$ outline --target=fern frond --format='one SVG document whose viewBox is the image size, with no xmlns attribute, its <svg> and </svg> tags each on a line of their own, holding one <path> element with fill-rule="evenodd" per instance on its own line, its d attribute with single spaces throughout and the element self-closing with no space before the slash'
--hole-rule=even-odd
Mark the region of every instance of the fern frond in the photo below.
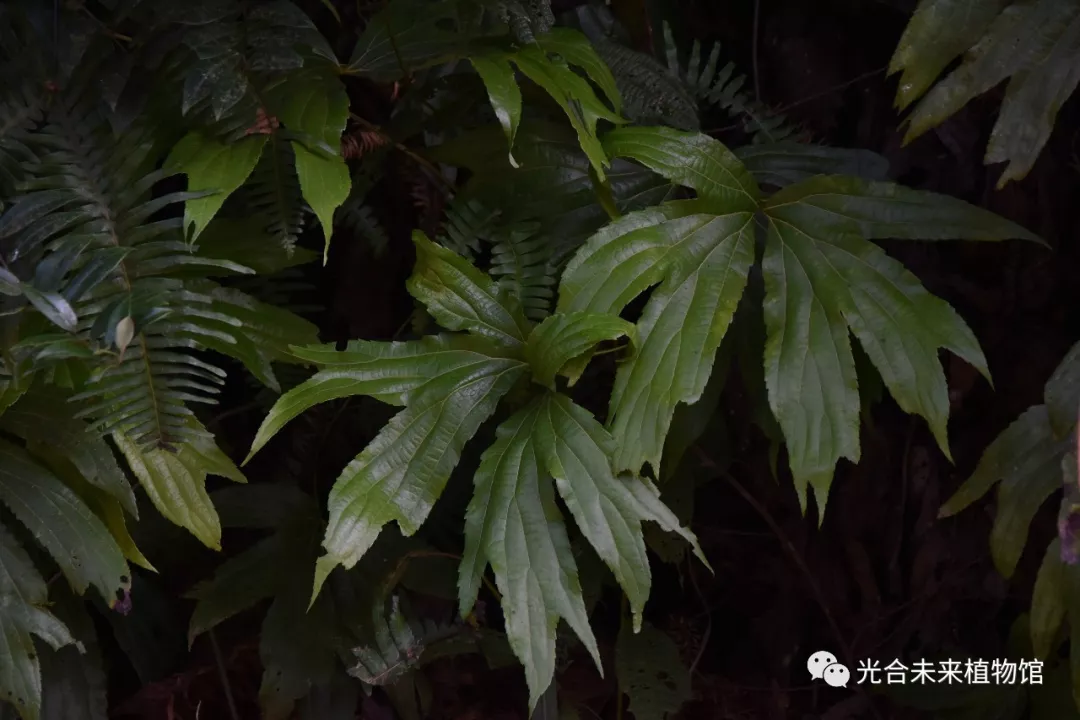
<svg viewBox="0 0 1080 720">
<path fill-rule="evenodd" d="M 522 223 L 514 226 L 501 228 L 496 232 L 492 243 L 489 273 L 498 280 L 499 284 L 519 299 L 527 316 L 532 320 L 540 321 L 550 313 L 559 268 L 553 259 L 551 238 L 544 234 L 537 234 L 538 224 Z"/>
<path fill-rule="evenodd" d="M 242 203 L 249 213 L 266 219 L 265 230 L 290 252 L 295 246 L 297 238 L 304 226 L 306 211 L 302 198 L 301 189 L 295 166 L 295 156 L 290 144 L 275 134 L 271 134 L 270 141 L 247 181 L 238 193 Z"/>
<path fill-rule="evenodd" d="M 702 49 L 699 40 L 693 42 L 686 67 L 682 67 L 679 57 L 678 48 L 669 24 L 665 22 L 663 28 L 668 72 L 680 81 L 694 98 L 711 106 L 720 108 L 731 116 L 741 118 L 744 131 L 753 136 L 753 143 L 773 143 L 793 139 L 799 130 L 788 123 L 784 115 L 775 112 L 742 90 L 747 76 L 736 73 L 734 62 L 728 62 L 718 71 L 720 52 L 720 43 L 713 45 L 703 66 L 701 65 Z"/>
<path fill-rule="evenodd" d="M 677 77 L 673 77 L 663 65 L 650 56 L 610 40 L 597 39 L 592 42 L 598 53 L 611 70 L 623 100 L 623 112 L 629 118 L 641 124 L 665 124 L 684 130 L 697 130 L 700 126 L 696 99 Z"/>
<path fill-rule="evenodd" d="M 383 254 L 389 243 L 389 238 L 381 223 L 375 215 L 372 209 L 362 201 L 356 202 L 348 202 L 340 208 L 336 225 L 349 229 L 358 237 L 367 243 L 376 257 Z"/>
<path fill-rule="evenodd" d="M 438 243 L 465 257 L 472 258 L 481 251 L 481 240 L 487 240 L 495 229 L 500 212 L 486 207 L 481 203 L 473 199 L 463 200 L 456 198 L 448 205 L 443 231 L 436 239 Z"/>
</svg>

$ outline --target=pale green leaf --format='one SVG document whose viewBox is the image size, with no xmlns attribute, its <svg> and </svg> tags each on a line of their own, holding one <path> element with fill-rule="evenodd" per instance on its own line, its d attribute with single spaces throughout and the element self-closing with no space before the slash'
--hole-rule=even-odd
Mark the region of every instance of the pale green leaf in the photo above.
<svg viewBox="0 0 1080 720">
<path fill-rule="evenodd" d="M 166 168 L 174 172 L 188 175 L 188 192 L 211 191 L 216 194 L 186 201 L 184 223 L 185 233 L 193 243 L 220 209 L 229 195 L 242 185 L 256 165 L 267 139 L 266 135 L 258 134 L 246 137 L 231 144 L 224 144 L 197 131 L 192 131 L 177 144 L 166 161 Z"/>
<path fill-rule="evenodd" d="M 675 202 L 620 218 L 592 237 L 567 266 L 560 289 L 559 311 L 619 314 L 630 301 L 656 283 L 662 283 L 653 292 L 638 324 L 638 349 L 632 358 L 619 367 L 612 399 L 609 425 L 620 446 L 615 456 L 615 469 L 639 472 L 646 461 L 659 473 L 665 438 L 677 404 L 697 402 L 708 380 L 716 351 L 732 319 L 753 262 L 753 214 L 742 210 L 728 215 L 713 215 L 709 201 Z"/>
<path fill-rule="evenodd" d="M 1050 422 L 1056 436 L 1061 437 L 1070 432 L 1077 423 L 1080 406 L 1080 343 L 1076 343 L 1069 351 L 1046 383 L 1044 394 L 1045 401 L 1048 408 Z"/>
<path fill-rule="evenodd" d="M 664 127 L 622 127 L 605 134 L 603 141 L 604 148 L 611 157 L 630 157 L 671 181 L 695 190 L 700 198 L 710 201 L 710 211 L 719 214 L 742 211 L 749 212 L 756 210 L 760 193 L 754 178 L 738 158 L 721 142 L 701 133 L 686 132 Z"/>
<path fill-rule="evenodd" d="M 1075 3 L 1056 0 L 1033 0 L 1009 5 L 991 23 L 982 38 L 966 52 L 964 62 L 931 89 L 915 108 L 905 138 L 906 142 L 939 125 L 974 98 L 990 90 L 1007 78 L 1046 62 L 1049 54 L 1080 10 Z M 992 7 L 998 1 L 992 0 L 986 4 Z"/>
<path fill-rule="evenodd" d="M 990 538 L 992 555 L 997 569 L 1006 577 L 1011 577 L 1025 545 L 1032 518 L 1046 499 L 1062 486 L 1061 463 L 1071 444 L 1072 438 L 1054 439 L 1046 406 L 1041 405 L 1030 408 L 997 437 L 984 452 L 974 472 L 940 509 L 939 517 L 947 517 L 960 511 L 981 497 L 1000 481 L 997 509 Z"/>
<path fill-rule="evenodd" d="M 386 523 L 396 520 L 404 535 L 412 535 L 426 519 L 459 459 L 463 446 L 475 433 L 481 423 L 492 415 L 500 398 L 522 377 L 528 367 L 520 360 L 476 353 L 447 365 L 408 393 L 406 408 L 393 417 L 361 454 L 344 469 L 331 491 L 328 502 L 330 518 L 323 543 L 327 553 L 317 561 L 315 594 L 331 570 L 340 564 L 350 569 L 372 545 Z"/>
<path fill-rule="evenodd" d="M 477 269 L 466 259 L 432 242 L 419 230 L 412 235 L 418 256 L 415 267 L 407 283 L 408 291 L 424 305 L 439 324 L 450 330 L 463 330 L 485 336 L 506 345 L 515 346 L 525 342 L 531 327 L 518 302 L 502 289 L 489 276 Z"/>
<path fill-rule="evenodd" d="M 488 93 L 491 104 L 496 116 L 506 135 L 508 146 L 508 155 L 511 166 L 515 168 L 519 166 L 513 155 L 513 148 L 522 112 L 522 97 L 510 63 L 502 56 L 491 54 L 470 57 L 470 61 L 483 81 Z"/>
<path fill-rule="evenodd" d="M 1065 618 L 1066 608 L 1065 567 L 1061 560 L 1060 539 L 1055 539 L 1049 545 L 1037 575 L 1033 591 L 1030 613 L 1030 625 L 1031 639 L 1034 657 L 1046 661 L 1055 648 L 1058 633 Z"/>
<path fill-rule="evenodd" d="M 652 582 L 640 522 L 647 520 L 658 522 L 667 529 L 679 528 L 674 516 L 661 503 L 654 488 L 648 487 L 643 480 L 632 476 L 615 476 L 611 469 L 611 457 L 617 444 L 591 414 L 563 395 L 548 393 L 543 399 L 535 429 L 537 453 L 546 470 L 554 477 L 557 489 L 584 535 L 627 594 L 636 627 L 640 626 L 641 616 Z M 697 547 L 689 531 L 677 529 Z"/>
<path fill-rule="evenodd" d="M 616 113 L 622 113 L 622 100 L 612 72 L 585 35 L 571 28 L 557 27 L 536 38 L 537 44 L 549 53 L 555 53 L 572 65 L 583 69 L 589 78 L 603 91 Z"/>
<path fill-rule="evenodd" d="M 999 190 L 1010 180 L 1023 178 L 1028 174 L 1051 135 L 1058 112 L 1074 91 L 1080 81 L 1080 12 L 1076 12 L 1068 25 L 1049 48 L 1042 60 L 1012 77 L 1008 85 L 1003 103 L 988 144 L 985 159 L 986 164 L 1009 162 L 997 184 Z"/>
<path fill-rule="evenodd" d="M 620 690 L 629 697 L 629 710 L 636 720 L 661 720 L 674 715 L 692 695 L 690 675 L 680 656 L 678 647 L 671 638 L 651 625 L 646 624 L 639 633 L 631 633 L 625 624 L 618 635 L 615 650 L 615 664 Z"/>
<path fill-rule="evenodd" d="M 48 470 L 36 462 L 21 448 L 0 439 L 0 499 L 30 531 L 38 542 L 50 553 L 73 588 L 81 595 L 92 584 L 111 608 L 116 602 L 118 593 L 130 589 L 130 571 L 121 552 L 104 524 L 77 495 Z"/>
<path fill-rule="evenodd" d="M 475 490 L 466 514 L 464 555 L 460 566 L 459 601 L 463 616 L 473 608 L 484 571 L 490 562 L 501 595 L 506 629 L 511 648 L 524 666 L 532 710 L 553 679 L 556 659 L 554 646 L 559 618 L 565 619 L 592 655 L 598 668 L 602 668 L 596 643 L 589 624 L 575 562 L 561 514 L 555 501 L 551 478 L 543 467 L 536 445 L 536 426 L 546 411 L 546 401 L 538 399 L 499 426 L 495 442 L 485 451 L 474 479 Z"/>
<path fill-rule="evenodd" d="M 332 344 L 293 349 L 297 356 L 320 366 L 320 371 L 279 398 L 259 428 L 246 462 L 288 422 L 315 405 L 335 399 L 357 395 L 367 395 L 390 405 L 405 406 L 412 395 L 436 378 L 466 367 L 481 365 L 494 357 L 506 356 L 484 339 L 464 336 L 440 335 L 407 342 L 352 341 L 345 351 L 337 351 Z"/>
<path fill-rule="evenodd" d="M 628 336 L 632 344 L 636 338 L 635 326 L 615 315 L 578 312 L 551 315 L 533 329 L 526 344 L 525 357 L 532 366 L 535 382 L 555 390 L 555 377 L 572 360 L 582 355 L 599 342 Z M 577 379 L 578 373 L 569 378 L 572 385 Z"/>
<path fill-rule="evenodd" d="M 769 228 L 762 265 L 766 292 L 764 305 L 767 334 L 765 362 L 770 405 L 787 439 L 790 463 L 802 504 L 808 484 L 814 488 L 822 512 L 836 462 L 841 457 L 858 462 L 860 397 L 848 332 L 850 327 L 901 408 L 926 418 L 943 452 L 949 453 L 946 427 L 949 407 L 947 384 L 938 357 L 938 348 L 949 349 L 989 378 L 985 359 L 971 330 L 948 304 L 926 292 L 916 277 L 866 239 L 884 237 L 942 239 L 950 237 L 987 240 L 1036 236 L 995 215 L 950 198 L 847 177 L 820 176 L 778 192 L 763 205 Z"/>
<path fill-rule="evenodd" d="M 900 109 L 904 109 L 925 93 L 940 74 L 954 59 L 966 52 L 978 41 L 1007 3 L 1007 0 L 921 0 L 903 34 L 890 62 L 889 75 L 902 71 L 895 105 Z"/>
<path fill-rule="evenodd" d="M 601 182 L 605 180 L 605 167 L 610 164 L 602 144 L 597 135 L 597 124 L 599 120 L 620 124 L 627 122 L 602 103 L 586 80 L 572 70 L 564 60 L 552 60 L 543 49 L 536 46 L 525 46 L 512 55 L 511 60 L 523 74 L 546 91 L 564 111 L 578 135 L 578 141 Z"/>
<path fill-rule="evenodd" d="M 4 661 L 0 663 L 0 700 L 11 703 L 24 720 L 39 720 L 42 696 L 42 681 L 40 665 L 32 636 L 36 635 L 55 648 L 74 643 L 74 639 L 65 625 L 45 609 L 47 602 L 47 586 L 34 567 L 30 558 L 4 526 L 0 524 L 0 640 L 6 649 Z"/>
<path fill-rule="evenodd" d="M 211 549 L 220 550 L 221 529 L 219 519 L 205 488 L 206 475 L 213 474 L 243 483 L 246 479 L 232 461 L 219 449 L 210 433 L 198 425 L 192 439 L 182 443 L 177 452 L 156 448 L 145 450 L 120 433 L 113 433 L 113 440 L 127 459 L 130 468 L 159 512 L 170 521 L 188 530 Z"/>
</svg>

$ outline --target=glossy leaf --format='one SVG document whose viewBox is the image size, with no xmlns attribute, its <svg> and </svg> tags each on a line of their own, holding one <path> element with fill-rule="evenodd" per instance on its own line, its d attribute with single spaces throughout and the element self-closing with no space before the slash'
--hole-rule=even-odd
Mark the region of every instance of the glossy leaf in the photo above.
<svg viewBox="0 0 1080 720">
<path fill-rule="evenodd" d="M 360 455 L 347 466 L 335 483 L 328 501 L 330 519 L 323 542 L 327 554 L 320 558 L 316 570 L 315 593 L 334 566 L 352 567 L 370 547 L 386 523 L 395 519 L 405 535 L 413 535 L 426 518 L 458 462 L 463 445 L 474 435 L 480 424 L 492 415 L 499 400 L 524 373 L 525 367 L 520 361 L 495 357 L 477 357 L 473 362 L 453 367 L 431 378 L 410 395 L 408 405 L 390 421 Z"/>
<path fill-rule="evenodd" d="M 449 335 L 440 335 L 407 342 L 390 342 L 352 341 L 344 352 L 336 350 L 332 344 L 293 349 L 298 357 L 319 366 L 320 370 L 308 380 L 283 395 L 273 406 L 257 432 L 246 462 L 291 420 L 315 405 L 335 399 L 357 395 L 366 395 L 393 406 L 405 406 L 421 393 L 427 384 L 443 376 L 471 367 L 479 367 L 492 360 L 507 359 L 506 355 L 483 339 Z"/>
<path fill-rule="evenodd" d="M 625 475 L 616 477 L 612 470 L 611 458 L 618 444 L 592 415 L 563 395 L 549 394 L 544 398 L 535 433 L 538 454 L 550 474 L 554 477 L 558 491 L 583 534 L 615 576 L 628 597 L 636 628 L 640 626 L 641 616 L 651 583 L 651 575 L 641 532 L 641 521 L 655 521 L 666 530 L 679 532 L 691 542 L 702 562 L 706 562 L 691 533 L 683 529 L 659 499 L 659 493 L 647 480 Z"/>
<path fill-rule="evenodd" d="M 551 478 L 537 450 L 536 426 L 545 419 L 545 401 L 535 401 L 500 425 L 495 442 L 485 451 L 474 480 L 475 490 L 466 514 L 464 555 L 460 566 L 459 599 L 462 616 L 472 611 L 486 566 L 490 563 L 500 592 L 509 644 L 525 668 L 531 710 L 553 679 L 556 657 L 555 639 L 558 622 L 564 618 L 586 647 L 602 672 L 596 641 L 591 630 L 574 559 L 562 517 L 555 500 Z"/>
<path fill-rule="evenodd" d="M 29 285 L 23 285 L 22 292 L 34 308 L 47 318 L 51 322 L 66 331 L 73 332 L 78 322 L 78 317 L 68 300 L 58 293 L 52 292 L 42 292 Z"/>
<path fill-rule="evenodd" d="M 491 104 L 496 116 L 506 135 L 508 146 L 508 156 L 510 164 L 515 168 L 519 166 L 513 155 L 513 148 L 522 112 L 522 102 L 521 91 L 517 84 L 513 69 L 506 59 L 496 55 L 479 55 L 471 57 L 470 61 L 483 81 L 488 93 Z"/>
<path fill-rule="evenodd" d="M 599 342 L 629 336 L 632 344 L 636 335 L 635 326 L 615 315 L 608 315 L 584 313 L 571 313 L 551 315 L 533 329 L 526 344 L 525 355 L 532 367 L 535 381 L 551 389 L 555 390 L 555 376 L 561 372 L 570 361 L 584 354 Z M 575 383 L 580 372 L 569 376 L 570 384 Z"/>
<path fill-rule="evenodd" d="M 21 448 L 0 439 L 0 499 L 27 528 L 38 542 L 50 553 L 73 588 L 81 595 L 92 584 L 111 607 L 116 603 L 118 594 L 130 589 L 130 571 L 121 552 L 104 524 L 77 495 Z"/>
<path fill-rule="evenodd" d="M 589 79 L 601 89 L 616 113 L 622 113 L 622 100 L 612 72 L 585 35 L 571 28 L 557 27 L 536 38 L 537 44 L 549 53 L 554 53 L 570 64 L 584 70 Z"/>
<path fill-rule="evenodd" d="M 196 434 L 176 452 L 157 448 L 142 449 L 121 433 L 113 433 L 113 440 L 127 460 L 130 468 L 154 505 L 162 515 L 175 524 L 185 528 L 207 546 L 216 550 L 220 549 L 221 528 L 218 516 L 205 490 L 205 482 L 208 474 L 218 475 L 240 483 L 247 482 L 243 475 L 232 462 L 217 446 L 212 436 L 200 427 L 195 427 Z"/>
<path fill-rule="evenodd" d="M 525 318 L 519 303 L 502 290 L 489 276 L 475 268 L 468 260 L 432 242 L 421 232 L 417 231 L 412 235 L 417 252 L 417 260 L 414 270 L 407 283 L 408 291 L 424 305 L 439 324 L 450 330 L 463 330 L 490 338 L 502 344 L 513 346 L 525 342 L 531 325 Z"/>
<path fill-rule="evenodd" d="M 673 182 L 694 189 L 701 199 L 709 201 L 708 206 L 717 214 L 755 210 L 760 194 L 755 180 L 737 156 L 720 142 L 704 134 L 680 131 L 664 127 L 624 127 L 604 135 L 604 149 L 614 157 L 630 157 Z"/>
<path fill-rule="evenodd" d="M 659 472 L 665 436 L 678 403 L 694 403 L 700 396 L 711 372 L 714 356 L 735 311 L 753 261 L 753 214 L 742 211 L 716 216 L 700 201 L 669 203 L 655 209 L 627 215 L 593 236 L 566 267 L 560 288 L 559 311 L 619 314 L 630 301 L 659 281 L 638 322 L 638 346 L 632 358 L 619 367 L 612 399 L 609 424 L 619 446 L 615 456 L 615 469 L 638 472 L 646 461 Z"/>
<path fill-rule="evenodd" d="M 989 378 L 983 353 L 969 328 L 949 305 L 926 292 L 917 279 L 868 240 L 883 237 L 940 239 L 950 237 L 999 241 L 1012 237 L 1038 239 L 1029 232 L 990 213 L 950 198 L 852 178 L 821 176 L 782 190 L 762 205 L 768 219 L 768 234 L 762 263 L 766 294 L 764 306 L 767 331 L 765 362 L 770 404 L 784 432 L 797 489 L 803 502 L 807 484 L 814 488 L 822 510 L 837 460 L 843 456 L 856 463 L 860 454 L 858 434 L 860 406 L 854 360 L 847 331 L 853 332 L 901 408 L 926 418 L 943 452 L 949 454 L 946 426 L 949 405 L 947 384 L 938 357 L 938 348 L 949 349 Z"/>
<path fill-rule="evenodd" d="M 197 131 L 193 131 L 185 136 L 173 149 L 166 163 L 166 167 L 174 172 L 187 174 L 189 191 L 212 191 L 211 195 L 186 202 L 184 224 L 185 232 L 192 242 L 198 238 L 223 205 L 225 201 L 250 175 L 261 155 L 267 139 L 265 135 L 259 134 L 243 138 L 231 144 L 222 143 Z"/>
</svg>

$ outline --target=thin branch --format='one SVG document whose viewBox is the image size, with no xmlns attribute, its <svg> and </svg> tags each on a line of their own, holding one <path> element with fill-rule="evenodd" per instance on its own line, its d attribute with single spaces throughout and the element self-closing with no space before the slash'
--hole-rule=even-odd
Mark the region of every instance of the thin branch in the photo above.
<svg viewBox="0 0 1080 720">
<path fill-rule="evenodd" d="M 231 720 L 240 720 L 240 716 L 237 709 L 229 680 L 227 674 L 218 642 L 213 627 L 208 632 L 211 642 L 216 665 L 221 683 L 230 713 Z"/>
</svg>

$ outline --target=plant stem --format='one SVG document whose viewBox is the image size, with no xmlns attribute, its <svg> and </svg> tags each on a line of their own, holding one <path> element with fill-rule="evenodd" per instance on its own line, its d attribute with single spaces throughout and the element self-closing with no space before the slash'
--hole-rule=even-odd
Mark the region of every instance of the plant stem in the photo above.
<svg viewBox="0 0 1080 720">
<path fill-rule="evenodd" d="M 230 713 L 231 720 L 240 720 L 240 716 L 237 709 L 225 667 L 220 649 L 214 630 L 211 628 L 208 632 L 210 639 L 219 676 Z"/>
</svg>

